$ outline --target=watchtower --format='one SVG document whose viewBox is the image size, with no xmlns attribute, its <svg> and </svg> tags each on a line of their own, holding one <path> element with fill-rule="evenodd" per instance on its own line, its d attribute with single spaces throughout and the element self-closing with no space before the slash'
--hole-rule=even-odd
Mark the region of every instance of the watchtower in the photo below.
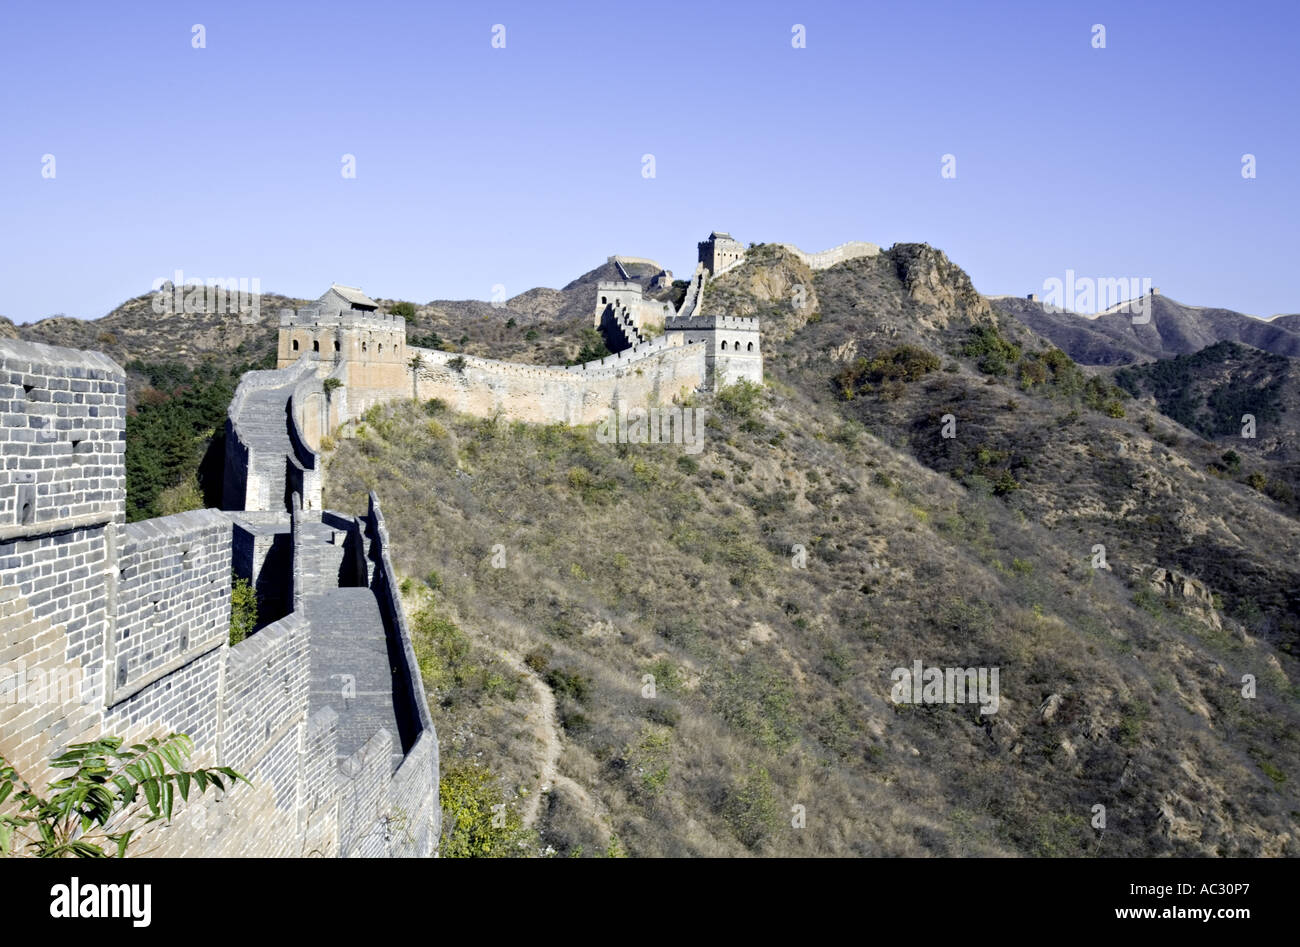
<svg viewBox="0 0 1300 947">
<path fill-rule="evenodd" d="M 762 386 L 763 375 L 759 318 L 718 315 L 703 315 L 687 317 L 670 317 L 665 322 L 665 335 L 681 334 L 683 344 L 704 343 L 706 385 L 714 389 L 745 379 Z"/>
<path fill-rule="evenodd" d="M 710 275 L 716 276 L 743 261 L 745 254 L 745 247 L 728 233 L 713 231 L 707 239 L 698 243 L 698 259 L 709 271 Z"/>
<path fill-rule="evenodd" d="M 406 340 L 405 319 L 379 310 L 378 304 L 359 289 L 333 284 L 314 304 L 297 310 L 281 309 L 277 367 L 282 368 L 292 364 L 309 351 L 319 356 L 323 372 L 328 372 L 341 363 L 347 362 L 346 384 L 353 388 L 401 388 L 406 386 Z"/>
</svg>

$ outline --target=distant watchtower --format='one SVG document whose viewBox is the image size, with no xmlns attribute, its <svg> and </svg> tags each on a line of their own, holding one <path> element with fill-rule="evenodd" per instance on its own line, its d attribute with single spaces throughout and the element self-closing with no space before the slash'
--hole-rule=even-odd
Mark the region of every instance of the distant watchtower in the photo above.
<svg viewBox="0 0 1300 947">
<path fill-rule="evenodd" d="M 698 260 L 709 272 L 711 276 L 716 276 L 743 261 L 745 254 L 745 247 L 728 233 L 713 231 L 707 239 L 698 243 Z"/>
<path fill-rule="evenodd" d="M 320 357 L 323 371 L 331 371 L 340 363 L 347 362 L 347 385 L 354 389 L 402 387 L 406 384 L 406 343 L 405 318 L 379 311 L 378 304 L 358 289 L 334 284 L 314 304 L 298 310 L 281 309 L 277 367 L 282 368 L 292 364 L 309 351 Z"/>
</svg>

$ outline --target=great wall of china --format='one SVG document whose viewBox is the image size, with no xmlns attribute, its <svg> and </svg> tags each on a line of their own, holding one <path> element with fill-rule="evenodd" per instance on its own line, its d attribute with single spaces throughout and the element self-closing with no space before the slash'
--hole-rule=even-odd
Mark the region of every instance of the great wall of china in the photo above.
<svg viewBox="0 0 1300 947">
<path fill-rule="evenodd" d="M 405 617 L 378 496 L 358 515 L 322 509 L 321 440 L 375 405 L 400 399 L 442 399 L 457 412 L 540 423 L 593 424 L 619 404 L 666 403 L 742 379 L 763 383 L 759 321 L 705 311 L 707 280 L 744 262 L 744 249 L 717 231 L 699 245 L 699 261 L 679 309 L 648 297 L 642 283 L 628 279 L 597 284 L 594 320 L 614 354 L 577 366 L 531 366 L 407 346 L 404 319 L 384 312 L 360 291 L 335 285 L 311 307 L 281 312 L 277 369 L 245 374 L 228 409 L 223 510 L 201 510 L 128 524 L 125 520 L 125 372 L 103 354 L 0 339 L 0 634 L 0 752 L 35 786 L 50 779 L 49 761 L 70 743 L 105 734 L 133 739 L 176 731 L 194 738 L 197 765 L 230 765 L 254 785 L 195 799 L 148 846 L 155 854 L 373 856 L 434 854 L 440 830 L 438 743 Z M 232 575 L 251 582 L 259 601 L 258 628 L 237 644 L 229 643 Z M 848 244 L 822 254 L 797 254 L 816 267 L 871 253 L 871 244 Z M 672 276 L 652 261 L 619 257 L 618 263 L 652 264 L 661 289 Z M 71 678 L 76 687 L 51 696 L 46 684 Z"/>
</svg>

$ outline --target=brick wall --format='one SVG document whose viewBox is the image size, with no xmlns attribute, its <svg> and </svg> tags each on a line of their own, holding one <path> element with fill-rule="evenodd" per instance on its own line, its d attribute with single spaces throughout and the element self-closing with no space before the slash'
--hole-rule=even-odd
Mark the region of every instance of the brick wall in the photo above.
<svg viewBox="0 0 1300 947">
<path fill-rule="evenodd" d="M 202 510 L 134 523 L 123 528 L 118 558 L 117 615 L 109 673 L 110 702 L 116 703 L 143 684 L 220 646 L 228 638 L 230 619 L 232 525 L 228 517 L 214 510 Z"/>
</svg>

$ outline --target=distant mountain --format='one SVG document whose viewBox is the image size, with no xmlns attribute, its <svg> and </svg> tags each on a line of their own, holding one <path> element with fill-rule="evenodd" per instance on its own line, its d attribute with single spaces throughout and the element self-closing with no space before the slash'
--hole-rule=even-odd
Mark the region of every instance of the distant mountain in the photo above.
<svg viewBox="0 0 1300 947">
<path fill-rule="evenodd" d="M 128 300 L 100 319 L 89 320 L 57 316 L 14 327 L 15 336 L 30 341 L 104 352 L 124 366 L 135 359 L 146 362 L 179 362 L 191 368 L 212 357 L 251 361 L 275 350 L 279 309 L 303 305 L 303 301 L 274 294 L 261 294 L 257 314 L 220 311 L 214 305 L 209 312 L 156 312 L 152 292 Z M 0 336 L 7 335 L 6 326 L 7 320 L 0 322 Z"/>
<path fill-rule="evenodd" d="M 1064 350 L 1077 362 L 1090 365 L 1123 365 L 1146 360 L 1191 354 L 1221 341 L 1240 342 L 1263 351 L 1295 358 L 1300 357 L 1300 315 L 1279 316 L 1267 321 L 1227 309 L 1187 306 L 1160 294 L 1151 298 L 1150 322 L 1135 326 L 1131 312 L 1112 311 L 1092 318 L 1072 312 L 1050 312 L 1043 302 L 1015 297 L 994 297 L 989 300 L 996 309 L 1017 319 Z"/>
</svg>

